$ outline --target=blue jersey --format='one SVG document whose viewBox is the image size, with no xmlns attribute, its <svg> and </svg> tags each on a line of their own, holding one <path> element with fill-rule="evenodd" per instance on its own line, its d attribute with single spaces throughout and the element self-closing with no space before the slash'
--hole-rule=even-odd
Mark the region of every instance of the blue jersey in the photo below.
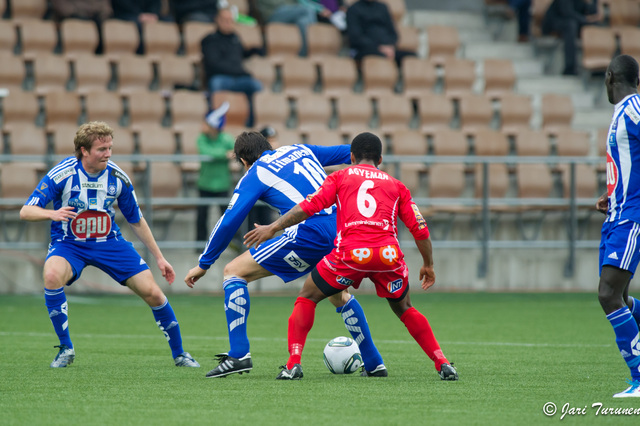
<svg viewBox="0 0 640 426">
<path fill-rule="evenodd" d="M 609 198 L 609 208 L 606 222 L 615 222 L 625 219 L 640 223 L 640 98 L 638 94 L 628 96 L 616 105 L 608 135 L 607 146 L 607 190 Z"/>
<path fill-rule="evenodd" d="M 45 208 L 51 201 L 55 210 L 68 206 L 73 207 L 78 214 L 74 219 L 67 222 L 51 222 L 51 241 L 80 241 L 90 243 L 98 243 L 121 237 L 120 229 L 114 221 L 115 213 L 113 205 L 117 200 L 119 208 L 129 223 L 138 223 L 142 216 L 131 181 L 125 172 L 110 160 L 105 170 L 93 176 L 87 173 L 80 162 L 74 156 L 65 159 L 47 173 L 24 205 L 35 205 Z"/>
<path fill-rule="evenodd" d="M 204 251 L 199 260 L 199 266 L 203 269 L 208 269 L 226 248 L 236 232 L 257 200 L 261 200 L 278 210 L 281 215 L 288 211 L 320 187 L 326 177 L 323 167 L 333 165 L 350 163 L 350 145 L 344 145 L 328 147 L 309 145 L 293 145 L 281 147 L 274 151 L 266 151 L 249 169 L 237 184 L 227 209 L 214 227 Z M 335 224 L 335 206 L 317 213 L 318 218 L 331 218 Z M 315 216 L 306 220 L 312 221 Z"/>
</svg>

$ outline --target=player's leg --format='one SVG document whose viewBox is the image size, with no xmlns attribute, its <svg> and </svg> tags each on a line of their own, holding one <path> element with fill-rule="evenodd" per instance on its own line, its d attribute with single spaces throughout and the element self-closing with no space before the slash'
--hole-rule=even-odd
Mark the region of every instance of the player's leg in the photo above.
<svg viewBox="0 0 640 426">
<path fill-rule="evenodd" d="M 312 278 L 316 269 L 307 278 L 295 302 L 293 311 L 288 321 L 288 350 L 290 355 L 286 364 L 276 378 L 279 380 L 286 380 L 299 379 L 303 377 L 301 362 L 301 357 L 306 341 L 307 336 L 314 323 L 315 311 L 317 303 L 328 296 L 319 289 Z M 339 293 L 341 289 L 333 289 L 335 293 Z"/>
<path fill-rule="evenodd" d="M 613 396 L 615 397 L 625 397 L 629 396 L 640 397 L 640 355 L 638 355 L 640 349 L 638 325 L 623 297 L 624 292 L 632 275 L 631 272 L 611 266 L 605 265 L 602 269 L 599 283 L 598 298 L 605 313 L 615 332 L 617 345 L 623 358 L 630 370 L 632 386 L 625 391 Z"/>
<path fill-rule="evenodd" d="M 617 345 L 623 358 L 631 372 L 631 387 L 624 391 L 613 396 L 616 397 L 640 397 L 640 345 L 637 341 L 640 337 L 638 325 L 633 316 L 627 304 L 628 285 L 640 260 L 640 254 L 637 250 L 638 241 L 640 232 L 640 224 L 629 221 L 622 224 L 614 224 L 606 221 L 602 229 L 602 236 L 599 253 L 600 273 L 598 292 L 598 298 L 602 308 L 614 330 Z"/>
<path fill-rule="evenodd" d="M 427 355 L 433 362 L 442 380 L 458 380 L 458 375 L 456 371 L 444 355 L 429 323 L 426 317 L 411 305 L 409 291 L 407 286 L 406 290 L 401 297 L 397 299 L 387 298 L 389 305 L 393 311 L 404 324 L 411 335 L 416 341 Z"/>
<path fill-rule="evenodd" d="M 338 293 L 329 297 L 330 302 L 336 307 L 336 312 L 340 314 L 344 322 L 347 329 L 358 346 L 362 355 L 365 369 L 361 374 L 365 376 L 384 377 L 389 375 L 380 354 L 372 339 L 368 323 L 363 309 L 355 297 L 349 293 L 348 288 Z"/>
<path fill-rule="evenodd" d="M 247 322 L 250 309 L 250 299 L 247 284 L 257 279 L 273 275 L 256 262 L 251 255 L 250 251 L 246 251 L 226 265 L 223 272 L 224 277 L 223 286 L 225 297 L 225 312 L 227 322 L 230 348 L 228 352 L 216 355 L 219 365 L 207 373 L 205 377 L 222 377 L 235 373 L 249 372 L 252 368 L 252 363 L 250 351 L 250 345 L 247 333 Z"/>
<path fill-rule="evenodd" d="M 640 301 L 632 296 L 629 296 L 628 292 L 629 288 L 630 280 L 627 285 L 623 294 L 623 299 L 626 303 L 629 308 L 631 313 L 640 328 Z"/>
<path fill-rule="evenodd" d="M 64 258 L 60 256 L 49 256 L 45 262 L 43 272 L 45 304 L 49 313 L 50 320 L 59 339 L 59 351 L 50 367 L 57 368 L 65 367 L 73 362 L 75 358 L 75 353 L 70 336 L 68 325 L 68 304 L 64 290 L 64 286 L 73 279 L 74 273 L 71 264 Z"/>
<path fill-rule="evenodd" d="M 148 268 L 125 280 L 125 284 L 148 304 L 151 309 L 157 325 L 165 336 L 169 344 L 174 362 L 176 366 L 195 367 L 201 367 L 196 360 L 187 352 L 183 350 L 180 328 L 178 321 L 172 308 L 167 298 L 155 281 L 149 269 Z"/>
</svg>

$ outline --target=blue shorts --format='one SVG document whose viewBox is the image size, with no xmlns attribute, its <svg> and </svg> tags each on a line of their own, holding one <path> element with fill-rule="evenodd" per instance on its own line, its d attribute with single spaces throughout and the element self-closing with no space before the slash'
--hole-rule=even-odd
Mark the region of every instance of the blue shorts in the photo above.
<svg viewBox="0 0 640 426">
<path fill-rule="evenodd" d="M 52 256 L 59 256 L 68 261 L 72 268 L 73 276 L 65 285 L 70 285 L 79 278 L 84 268 L 89 265 L 98 268 L 106 273 L 119 283 L 124 286 L 127 279 L 149 268 L 144 260 L 133 247 L 131 243 L 123 239 L 111 239 L 106 241 L 97 243 L 91 243 L 67 241 L 56 241 L 51 244 L 46 259 Z"/>
<path fill-rule="evenodd" d="M 284 233 L 261 244 L 257 249 L 251 247 L 250 252 L 254 260 L 268 271 L 287 282 L 303 276 L 310 272 L 322 258 L 333 250 L 336 233 L 336 226 L 335 215 L 324 217 L 316 216 L 312 219 L 286 229 Z"/>
<path fill-rule="evenodd" d="M 640 247 L 639 243 L 640 231 L 640 224 L 629 220 L 623 220 L 619 222 L 605 222 L 602 227 L 602 233 L 599 254 L 599 264 L 601 273 L 603 265 L 611 265 L 630 272 L 634 274 L 640 259 Z"/>
</svg>

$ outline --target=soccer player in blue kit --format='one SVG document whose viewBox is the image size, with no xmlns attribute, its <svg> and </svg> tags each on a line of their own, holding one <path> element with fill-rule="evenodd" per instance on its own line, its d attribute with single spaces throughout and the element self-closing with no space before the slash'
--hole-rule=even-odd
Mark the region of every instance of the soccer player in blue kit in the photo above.
<svg viewBox="0 0 640 426">
<path fill-rule="evenodd" d="M 350 145 L 345 145 L 329 147 L 297 144 L 273 149 L 267 139 L 259 132 L 244 132 L 236 138 L 234 152 L 237 160 L 243 164 L 246 172 L 237 184 L 227 209 L 215 226 L 197 266 L 191 269 L 185 277 L 185 283 L 192 288 L 224 251 L 250 210 L 259 199 L 276 209 L 282 215 L 319 188 L 327 176 L 323 167 L 350 163 Z M 286 229 L 282 234 L 267 241 L 257 249 L 252 248 L 237 257 L 225 266 L 223 272 L 223 287 L 225 295 L 225 310 L 229 335 L 230 351 L 217 355 L 219 365 L 207 373 L 206 377 L 223 377 L 233 373 L 249 372 L 253 367 L 247 333 L 247 320 L 250 308 L 250 302 L 247 284 L 260 278 L 276 275 L 287 282 L 306 275 L 324 256 L 333 250 L 336 233 L 336 207 L 332 206 L 311 217 L 304 222 Z M 347 328 L 359 346 L 365 366 L 362 376 L 384 377 L 388 375 L 381 356 L 373 342 L 363 310 L 357 300 L 345 290 L 329 298 L 341 315 Z"/>
<path fill-rule="evenodd" d="M 189 353 L 183 350 L 180 329 L 174 312 L 165 295 L 155 281 L 146 263 L 136 251 L 131 243 L 125 240 L 114 220 L 115 214 L 113 203 L 117 201 L 118 206 L 134 233 L 154 256 L 163 277 L 171 284 L 176 277 L 172 267 L 162 254 L 146 221 L 142 216 L 131 181 L 124 171 L 110 160 L 113 143 L 113 131 L 105 122 L 90 122 L 79 126 L 74 139 L 75 156 L 66 158 L 48 172 L 40 182 L 20 211 L 20 218 L 27 221 L 51 220 L 51 240 L 43 271 L 45 303 L 52 323 L 60 342 L 59 351 L 50 366 L 54 368 L 67 367 L 75 360 L 75 352 L 68 326 L 68 305 L 64 290 L 65 285 L 70 285 L 79 278 L 84 268 L 88 265 L 101 269 L 122 285 L 126 285 L 149 305 L 158 326 L 168 341 L 175 365 L 182 367 L 200 367 Z M 53 209 L 44 208 L 52 201 Z"/>
<path fill-rule="evenodd" d="M 607 140 L 606 169 L 607 192 L 598 199 L 596 208 L 607 215 L 603 224 L 599 255 L 600 275 L 598 294 L 599 301 L 615 332 L 617 346 L 631 373 L 630 386 L 624 391 L 613 395 L 614 398 L 633 397 L 640 397 L 640 335 L 639 331 L 640 317 L 640 300 L 628 295 L 629 285 L 640 260 L 640 99 L 637 89 L 640 82 L 638 62 L 632 57 L 627 55 L 621 55 L 612 59 L 605 75 L 605 84 L 609 102 L 615 106 Z"/>
</svg>

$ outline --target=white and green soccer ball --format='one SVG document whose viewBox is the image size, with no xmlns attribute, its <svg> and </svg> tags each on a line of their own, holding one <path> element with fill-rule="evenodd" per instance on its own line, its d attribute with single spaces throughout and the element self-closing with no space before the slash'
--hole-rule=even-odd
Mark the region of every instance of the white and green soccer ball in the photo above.
<svg viewBox="0 0 640 426">
<path fill-rule="evenodd" d="M 335 338 L 328 342 L 323 351 L 323 356 L 325 364 L 330 371 L 335 374 L 351 374 L 358 370 L 363 364 L 362 357 L 357 344 L 354 340 L 348 337 L 341 336 Z"/>
</svg>

